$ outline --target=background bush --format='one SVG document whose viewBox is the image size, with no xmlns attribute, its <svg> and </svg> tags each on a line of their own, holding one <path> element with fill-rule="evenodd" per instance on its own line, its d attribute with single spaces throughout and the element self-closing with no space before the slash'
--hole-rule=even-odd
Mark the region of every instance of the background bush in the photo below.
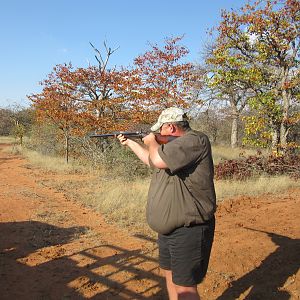
<svg viewBox="0 0 300 300">
<path fill-rule="evenodd" d="M 246 157 L 242 157 L 239 159 L 226 160 L 222 162 L 215 166 L 215 180 L 225 180 L 229 179 L 238 180 L 245 180 L 254 177 L 258 177 L 262 175 L 276 176 L 281 175 L 288 175 L 293 178 L 298 179 L 300 178 L 300 155 L 295 154 L 291 154 L 283 156 L 278 156 L 270 155 L 266 157 L 261 154 L 261 152 L 258 152 L 257 155 L 253 155 Z"/>
</svg>

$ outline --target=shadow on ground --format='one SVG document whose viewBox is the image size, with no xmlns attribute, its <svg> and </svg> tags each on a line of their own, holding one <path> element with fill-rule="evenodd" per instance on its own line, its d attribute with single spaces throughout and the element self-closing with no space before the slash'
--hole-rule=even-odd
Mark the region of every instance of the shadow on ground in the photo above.
<svg viewBox="0 0 300 300">
<path fill-rule="evenodd" d="M 0 223 L 0 275 L 1 299 L 117 299 L 166 299 L 166 292 L 161 289 L 163 285 L 163 278 L 158 275 L 156 259 L 139 250 L 129 250 L 112 245 L 104 244 L 86 249 L 82 246 L 80 251 L 67 255 L 62 251 L 66 246 L 88 230 L 83 227 L 61 228 L 39 222 L 12 222 L 8 223 Z M 32 264 L 32 256 L 36 260 Z"/>
<path fill-rule="evenodd" d="M 282 288 L 289 277 L 297 273 L 300 266 L 300 240 L 291 238 L 271 232 L 267 232 L 245 227 L 246 229 L 265 233 L 269 236 L 273 243 L 277 246 L 276 250 L 265 258 L 260 265 L 243 276 L 232 282 L 230 287 L 226 290 L 225 290 L 221 296 L 216 299 L 221 300 L 239 299 L 242 294 L 244 294 L 243 299 L 266 299 L 270 300 L 275 299 L 285 300 L 290 299 L 292 295 L 283 289 Z"/>
</svg>

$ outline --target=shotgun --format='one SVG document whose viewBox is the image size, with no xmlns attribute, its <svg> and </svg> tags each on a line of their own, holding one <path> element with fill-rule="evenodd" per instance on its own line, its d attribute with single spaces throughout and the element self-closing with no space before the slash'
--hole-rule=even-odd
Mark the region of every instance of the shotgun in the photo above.
<svg viewBox="0 0 300 300">
<path fill-rule="evenodd" d="M 93 134 L 88 137 L 95 138 L 99 138 L 116 137 L 120 134 L 124 135 L 127 138 L 137 138 L 141 139 L 150 133 L 142 132 L 143 131 L 134 132 L 124 132 L 120 131 L 120 132 L 111 133 L 103 134 Z M 177 137 L 175 136 L 164 136 L 160 134 L 156 133 L 155 134 L 155 138 L 159 145 L 160 144 L 165 144 L 175 139 Z"/>
</svg>

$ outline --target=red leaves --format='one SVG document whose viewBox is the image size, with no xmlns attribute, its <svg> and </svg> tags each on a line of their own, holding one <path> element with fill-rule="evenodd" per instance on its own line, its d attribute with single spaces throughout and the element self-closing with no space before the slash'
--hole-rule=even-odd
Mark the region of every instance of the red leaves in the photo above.
<svg viewBox="0 0 300 300">
<path fill-rule="evenodd" d="M 187 100 L 188 84 L 192 68 L 192 64 L 182 62 L 182 60 L 189 52 L 187 48 L 178 44 L 178 43 L 184 37 L 166 38 L 163 46 L 151 45 L 152 49 L 141 55 L 134 60 L 134 64 L 141 80 L 141 84 L 138 88 L 141 99 L 147 99 L 148 104 L 146 105 L 151 107 L 151 109 L 156 108 L 168 107 L 174 105 L 188 106 L 189 104 Z"/>
<path fill-rule="evenodd" d="M 42 93 L 30 96 L 29 99 L 33 102 L 40 120 L 50 119 L 60 128 L 75 134 L 96 130 L 100 132 L 127 129 L 137 123 L 152 123 L 156 117 L 159 109 L 173 105 L 188 106 L 186 98 L 190 76 L 191 64 L 180 61 L 188 53 L 188 49 L 178 44 L 182 37 L 166 39 L 162 47 L 154 45 L 151 50 L 135 59 L 135 68 L 107 69 L 107 62 L 112 52 L 107 48 L 107 57 L 103 58 L 98 50 L 93 47 L 96 51 L 99 65 L 73 69 L 72 64 L 57 65 L 42 83 L 43 89 Z"/>
</svg>

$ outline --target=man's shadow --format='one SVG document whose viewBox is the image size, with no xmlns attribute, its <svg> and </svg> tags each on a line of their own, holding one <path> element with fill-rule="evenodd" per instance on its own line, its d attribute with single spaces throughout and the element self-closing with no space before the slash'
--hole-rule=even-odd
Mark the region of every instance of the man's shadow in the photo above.
<svg viewBox="0 0 300 300">
<path fill-rule="evenodd" d="M 163 283 L 163 278 L 154 272 L 157 264 L 156 259 L 140 250 L 131 250 L 104 243 L 90 248 L 85 248 L 69 255 L 63 253 L 57 257 L 49 256 L 47 250 L 60 250 L 63 245 L 69 243 L 86 232 L 89 228 L 81 227 L 62 228 L 45 223 L 33 221 L 0 223 L 0 299 L 6 300 L 15 299 L 83 299 L 88 298 L 78 290 L 78 286 L 87 287 L 93 293 L 93 286 L 104 286 L 101 291 L 94 290 L 94 294 L 89 294 L 88 299 L 113 299 L 117 300 L 132 299 L 166 299 L 166 291 L 160 288 Z M 142 279 L 149 280 L 148 284 L 138 291 L 132 290 L 128 285 Z M 88 264 L 82 265 L 75 257 L 91 260 Z M 143 269 L 142 264 L 153 264 L 153 269 Z M 28 257 L 39 260 L 38 263 L 27 261 Z M 95 271 L 102 269 L 111 271 L 104 274 Z M 45 250 L 43 256 L 38 256 L 41 249 Z M 147 296 L 149 291 L 153 291 L 151 296 Z M 142 235 L 139 239 L 146 239 Z"/>
<path fill-rule="evenodd" d="M 42 299 L 46 296 L 46 292 L 49 286 L 54 285 L 52 281 L 55 275 L 57 279 L 62 281 L 61 273 L 58 268 L 56 275 L 51 268 L 45 268 L 45 265 L 49 265 L 59 261 L 50 259 L 47 263 L 36 266 L 31 266 L 21 262 L 21 259 L 43 248 L 66 244 L 76 236 L 85 232 L 86 228 L 82 227 L 60 228 L 49 224 L 33 221 L 25 221 L 23 222 L 14 222 L 0 223 L 0 283 L 1 299 Z M 70 266 L 70 271 L 74 270 L 74 266 Z M 63 293 L 69 288 L 63 287 Z"/>
<path fill-rule="evenodd" d="M 232 282 L 230 287 L 224 291 L 222 295 L 217 298 L 219 300 L 223 300 L 238 299 L 241 294 L 248 293 L 243 299 L 266 299 L 270 300 L 274 299 L 279 300 L 291 299 L 290 293 L 282 289 L 281 288 L 289 277 L 294 274 L 296 274 L 299 269 L 300 263 L 300 239 L 294 239 L 277 234 L 245 227 L 246 229 L 265 233 L 271 238 L 272 242 L 278 246 L 276 250 L 263 260 L 260 265 L 240 278 Z"/>
</svg>

